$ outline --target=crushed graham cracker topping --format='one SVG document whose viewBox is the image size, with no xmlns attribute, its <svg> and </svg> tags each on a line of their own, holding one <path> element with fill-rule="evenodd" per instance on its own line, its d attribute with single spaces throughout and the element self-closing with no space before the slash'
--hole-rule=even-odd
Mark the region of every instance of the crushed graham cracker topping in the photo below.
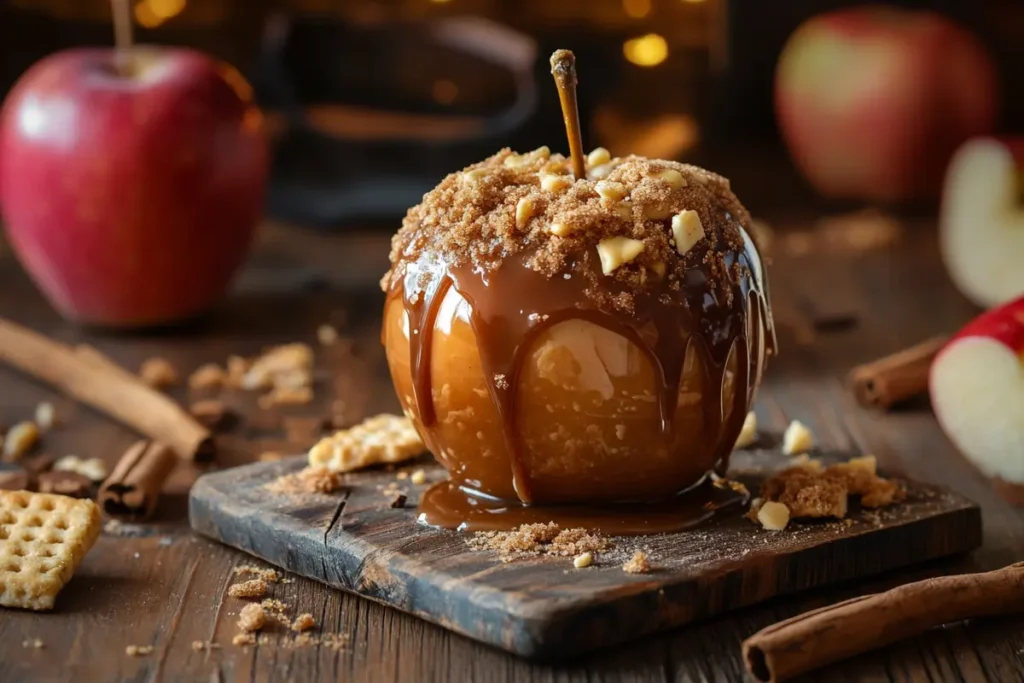
<svg viewBox="0 0 1024 683">
<path fill-rule="evenodd" d="M 744 250 L 740 227 L 750 227 L 750 215 L 731 191 L 727 179 L 693 165 L 633 156 L 616 158 L 591 169 L 589 178 L 573 179 L 568 159 L 543 148 L 520 156 L 506 149 L 460 172 L 449 175 L 409 211 L 392 243 L 391 269 L 381 282 L 385 290 L 406 277 L 406 265 L 425 253 L 450 267 L 472 264 L 478 270 L 496 269 L 506 258 L 524 251 L 530 253 L 526 266 L 550 278 L 580 262 L 597 263 L 599 242 L 611 238 L 624 237 L 640 243 L 638 255 L 605 275 L 632 289 L 642 289 L 665 276 L 678 287 L 687 268 L 703 261 L 724 278 L 736 278 L 726 264 L 726 254 Z M 685 211 L 695 212 L 704 235 L 680 255 L 672 230 L 672 218 Z"/>
</svg>

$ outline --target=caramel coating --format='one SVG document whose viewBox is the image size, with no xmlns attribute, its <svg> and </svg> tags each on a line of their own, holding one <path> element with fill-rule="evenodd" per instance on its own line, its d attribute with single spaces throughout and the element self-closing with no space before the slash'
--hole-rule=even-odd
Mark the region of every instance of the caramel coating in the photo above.
<svg viewBox="0 0 1024 683">
<path fill-rule="evenodd" d="M 655 394 L 657 381 L 651 362 L 631 341 L 586 320 L 568 320 L 539 333 L 526 355 L 518 384 L 516 423 L 536 503 L 652 500 L 668 497 L 696 482 L 715 466 L 719 439 L 706 428 L 702 361 L 691 347 L 686 356 L 672 434 L 661 434 Z M 428 431 L 423 424 L 414 405 L 410 364 L 408 320 L 400 298 L 391 298 L 385 310 L 387 358 L 400 400 L 432 450 L 458 484 L 500 498 L 515 500 L 502 421 L 488 392 L 466 300 L 454 289 L 447 291 L 434 326 L 431 353 L 432 392 L 437 422 Z M 723 393 L 727 421 L 737 410 L 746 415 L 746 397 L 735 392 L 736 354 L 730 354 Z"/>
</svg>

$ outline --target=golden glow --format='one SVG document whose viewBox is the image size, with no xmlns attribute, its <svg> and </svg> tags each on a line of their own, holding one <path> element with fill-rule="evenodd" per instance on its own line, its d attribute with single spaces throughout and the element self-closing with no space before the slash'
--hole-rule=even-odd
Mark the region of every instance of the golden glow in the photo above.
<svg viewBox="0 0 1024 683">
<path fill-rule="evenodd" d="M 143 1 L 135 5 L 134 10 L 135 21 L 141 26 L 147 28 L 154 28 L 160 25 L 165 20 L 153 13 L 152 9 L 147 1 Z"/>
<path fill-rule="evenodd" d="M 449 2 L 452 0 L 432 0 L 430 1 L 436 4 L 444 4 Z"/>
<path fill-rule="evenodd" d="M 652 33 L 636 38 L 628 40 L 623 44 L 623 54 L 628 61 L 639 66 L 652 67 L 664 62 L 669 53 L 667 41 L 661 35 Z"/>
<path fill-rule="evenodd" d="M 705 2 L 707 0 L 680 0 L 686 4 L 701 4 Z"/>
<path fill-rule="evenodd" d="M 134 5 L 134 15 L 137 23 L 146 28 L 154 28 L 182 12 L 188 0 L 141 0 Z"/>
<path fill-rule="evenodd" d="M 651 12 L 651 0 L 622 0 L 622 4 L 623 10 L 628 17 L 640 19 L 645 17 Z"/>
</svg>

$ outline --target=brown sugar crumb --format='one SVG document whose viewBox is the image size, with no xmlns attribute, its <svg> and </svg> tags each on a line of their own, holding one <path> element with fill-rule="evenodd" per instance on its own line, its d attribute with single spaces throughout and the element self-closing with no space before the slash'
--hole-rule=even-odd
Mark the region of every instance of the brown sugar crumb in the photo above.
<svg viewBox="0 0 1024 683">
<path fill-rule="evenodd" d="M 477 533 L 467 541 L 471 548 L 479 550 L 491 550 L 497 552 L 501 561 L 508 562 L 518 556 L 544 554 L 563 556 L 571 556 L 586 552 L 596 552 L 609 549 L 613 546 L 608 540 L 584 529 L 569 529 L 563 530 L 554 522 L 545 523 L 525 524 L 511 531 L 505 532 L 490 531 Z"/>
<path fill-rule="evenodd" d="M 156 357 L 145 360 L 140 367 L 139 376 L 144 382 L 151 387 L 158 389 L 163 389 L 171 387 L 175 385 L 179 382 L 179 376 L 177 371 L 173 365 L 165 358 Z"/>
<path fill-rule="evenodd" d="M 848 496 L 860 496 L 862 506 L 869 508 L 883 507 L 902 501 L 905 497 L 905 489 L 896 482 L 878 476 L 875 458 L 871 456 L 864 456 L 824 468 L 819 465 L 815 468 L 804 466 L 792 467 L 776 474 L 764 482 L 761 489 L 761 498 L 785 504 L 789 509 L 792 518 L 817 518 L 826 517 L 845 518 L 848 510 Z"/>
<path fill-rule="evenodd" d="M 256 637 L 254 633 L 239 633 L 234 636 L 232 640 L 233 645 L 242 647 L 256 644 Z"/>
<path fill-rule="evenodd" d="M 297 495 L 312 493 L 329 494 L 337 491 L 342 487 L 343 478 L 341 473 L 332 471 L 325 467 L 307 467 L 297 472 L 280 477 L 267 484 L 265 488 L 275 493 Z"/>
<path fill-rule="evenodd" d="M 221 367 L 213 363 L 209 363 L 203 365 L 191 374 L 188 381 L 190 388 L 197 390 L 217 390 L 224 386 L 226 379 L 226 373 Z"/>
<path fill-rule="evenodd" d="M 262 568 L 251 565 L 242 565 L 234 568 L 233 573 L 237 575 L 252 575 L 266 582 L 275 583 L 282 582 L 281 573 L 274 569 Z"/>
<path fill-rule="evenodd" d="M 647 555 L 642 551 L 637 550 L 634 554 L 631 559 L 626 562 L 622 568 L 625 573 L 632 574 L 644 574 L 649 573 L 650 567 Z"/>
<path fill-rule="evenodd" d="M 126 655 L 134 657 L 146 656 L 153 652 L 153 646 L 147 645 L 127 645 L 125 651 Z"/>
<path fill-rule="evenodd" d="M 252 599 L 262 598 L 265 594 L 268 588 L 267 583 L 262 579 L 258 578 L 231 585 L 228 590 L 228 594 L 232 597 Z"/>
<path fill-rule="evenodd" d="M 549 553 L 564 556 L 573 556 L 585 553 L 594 553 L 606 550 L 610 547 L 610 542 L 606 539 L 583 528 L 562 529 L 552 540 L 549 549 Z"/>
<path fill-rule="evenodd" d="M 294 632 L 301 633 L 307 631 L 316 627 L 316 621 L 310 613 L 303 613 L 296 617 L 290 627 Z"/>
<path fill-rule="evenodd" d="M 266 625 L 267 619 L 267 614 L 262 605 L 258 604 L 248 604 L 240 611 L 237 625 L 240 630 L 244 632 L 253 632 L 258 631 Z"/>
</svg>

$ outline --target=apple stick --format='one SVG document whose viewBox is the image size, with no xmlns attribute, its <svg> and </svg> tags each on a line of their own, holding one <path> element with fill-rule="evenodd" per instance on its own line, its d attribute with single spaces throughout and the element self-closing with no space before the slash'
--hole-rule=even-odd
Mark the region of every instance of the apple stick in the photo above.
<svg viewBox="0 0 1024 683">
<path fill-rule="evenodd" d="M 554 52 L 550 59 L 551 71 L 558 91 L 569 144 L 574 177 L 580 179 L 586 177 L 586 168 L 582 142 L 581 126 L 579 117 L 576 88 L 578 82 L 574 54 L 568 50 L 561 49 Z"/>
<path fill-rule="evenodd" d="M 215 453 L 212 434 L 170 398 L 150 388 L 139 379 L 91 347 L 72 348 L 0 318 L 0 359 L 19 370 L 57 387 L 74 398 L 99 410 L 155 440 L 167 443 L 178 456 L 190 460 L 210 460 Z"/>
<path fill-rule="evenodd" d="M 130 53 L 133 43 L 133 24 L 131 16 L 131 0 L 112 0 L 112 9 L 118 70 L 124 77 L 130 74 Z"/>
</svg>

